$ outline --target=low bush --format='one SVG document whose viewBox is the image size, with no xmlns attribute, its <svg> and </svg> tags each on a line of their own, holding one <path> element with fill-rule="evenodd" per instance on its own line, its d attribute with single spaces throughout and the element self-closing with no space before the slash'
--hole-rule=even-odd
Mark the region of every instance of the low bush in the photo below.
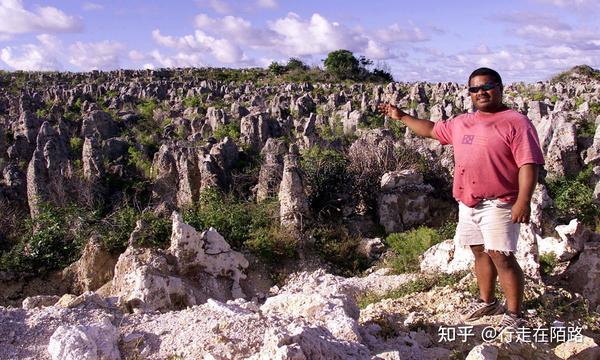
<svg viewBox="0 0 600 360">
<path fill-rule="evenodd" d="M 539 256 L 540 270 L 541 274 L 544 275 L 549 275 L 552 273 L 558 262 L 558 260 L 555 253 L 554 252 L 550 252 Z"/>
<path fill-rule="evenodd" d="M 170 217 L 162 217 L 150 212 L 142 212 L 127 204 L 115 210 L 104 218 L 97 221 L 95 225 L 95 232 L 99 234 L 107 250 L 113 253 L 120 253 L 126 249 L 131 234 L 135 228 L 138 220 L 143 221 L 144 225 L 141 232 L 136 235 L 136 245 L 147 247 L 163 247 L 169 243 L 172 225 Z"/>
<path fill-rule="evenodd" d="M 354 276 L 359 274 L 368 268 L 369 264 L 368 259 L 358 251 L 358 246 L 360 245 L 361 237 L 356 235 L 351 235 L 345 227 L 335 224 L 321 226 L 313 229 L 312 234 L 315 240 L 314 247 L 321 258 L 335 265 L 340 274 L 346 276 Z"/>
<path fill-rule="evenodd" d="M 250 236 L 251 238 L 245 242 L 245 245 L 254 253 L 260 256 L 267 261 L 273 262 L 282 258 L 293 258 L 296 252 L 298 245 L 298 240 L 289 229 L 284 228 L 277 224 L 258 228 L 253 230 Z"/>
<path fill-rule="evenodd" d="M 237 141 L 240 137 L 240 121 L 234 121 L 227 124 L 219 126 L 214 132 L 213 135 L 217 140 L 221 140 L 227 137 Z"/>
<path fill-rule="evenodd" d="M 561 222 L 567 222 L 574 218 L 577 218 L 590 227 L 594 228 L 600 217 L 600 206 L 594 200 L 594 190 L 591 184 L 593 170 L 591 166 L 588 166 L 576 176 L 572 177 L 565 177 L 550 179 L 546 179 L 546 183 L 549 195 L 554 201 L 554 210 L 557 220 Z"/>
<path fill-rule="evenodd" d="M 414 272 L 419 270 L 419 256 L 432 246 L 444 240 L 440 233 L 434 229 L 426 227 L 419 227 L 419 228 L 401 233 L 393 233 L 388 236 L 385 241 L 394 253 L 395 255 L 385 261 L 389 264 L 395 273 L 399 273 Z"/>
<path fill-rule="evenodd" d="M 339 212 L 339 205 L 340 194 L 344 192 L 349 178 L 346 170 L 347 166 L 347 160 L 343 154 L 335 150 L 314 146 L 302 152 L 302 156 L 300 162 L 300 166 L 303 173 L 308 194 L 308 198 L 312 211 L 319 217 L 328 217 Z"/>
<path fill-rule="evenodd" d="M 81 249 L 91 234 L 91 229 L 90 225 L 93 221 L 91 212 L 72 204 L 60 208 L 47 203 L 41 203 L 35 219 L 27 219 L 24 223 L 25 230 L 21 235 L 17 245 L 3 255 L 0 261 L 0 267 L 5 270 L 23 272 L 40 273 L 65 267 L 78 258 Z"/>
<path fill-rule="evenodd" d="M 239 248 L 247 241 L 253 239 L 254 232 L 268 227 L 273 223 L 276 216 L 277 203 L 273 201 L 269 201 L 258 204 L 247 202 L 237 199 L 230 195 L 224 194 L 218 190 L 213 188 L 208 188 L 201 193 L 200 199 L 195 206 L 184 211 L 184 221 L 200 231 L 212 227 L 216 229 L 233 247 Z M 264 236 L 264 232 L 256 234 Z"/>
</svg>

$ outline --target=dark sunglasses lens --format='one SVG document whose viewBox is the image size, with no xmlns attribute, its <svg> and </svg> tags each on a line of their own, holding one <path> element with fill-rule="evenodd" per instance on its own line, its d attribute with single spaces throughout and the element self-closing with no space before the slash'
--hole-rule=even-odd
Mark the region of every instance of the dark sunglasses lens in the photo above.
<svg viewBox="0 0 600 360">
<path fill-rule="evenodd" d="M 479 92 L 480 89 L 484 91 L 487 91 L 492 89 L 496 87 L 496 84 L 493 84 L 489 83 L 491 84 L 486 84 L 479 86 L 474 87 L 470 87 L 469 86 L 468 91 L 472 93 L 476 93 Z"/>
</svg>

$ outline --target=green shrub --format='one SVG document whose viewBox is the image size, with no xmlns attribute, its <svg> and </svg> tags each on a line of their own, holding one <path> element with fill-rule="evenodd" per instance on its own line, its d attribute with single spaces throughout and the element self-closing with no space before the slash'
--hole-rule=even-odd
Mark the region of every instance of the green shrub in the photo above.
<svg viewBox="0 0 600 360">
<path fill-rule="evenodd" d="M 318 216 L 337 212 L 339 195 L 343 192 L 347 184 L 348 176 L 346 169 L 348 161 L 343 154 L 335 150 L 314 146 L 302 152 L 301 156 L 300 166 L 303 173 L 308 194 L 308 199 L 311 207 Z"/>
<path fill-rule="evenodd" d="M 383 128 L 384 126 L 384 122 L 385 120 L 383 116 L 377 113 L 367 112 L 366 117 L 366 121 L 363 123 L 359 123 L 358 126 L 359 128 L 374 129 Z"/>
<path fill-rule="evenodd" d="M 394 253 L 394 256 L 387 260 L 389 264 L 393 269 L 395 273 L 399 273 L 414 272 L 419 270 L 419 256 L 432 246 L 444 240 L 436 230 L 428 227 L 419 227 L 419 228 L 401 233 L 392 233 L 386 238 L 386 242 Z"/>
<path fill-rule="evenodd" d="M 575 177 L 564 177 L 546 180 L 549 195 L 554 200 L 554 204 L 556 215 L 559 221 L 569 221 L 573 218 L 577 218 L 587 225 L 593 228 L 598 221 L 600 214 L 600 207 L 594 200 L 593 189 L 590 183 L 593 172 L 592 166 L 588 166 Z"/>
<path fill-rule="evenodd" d="M 558 262 L 558 260 L 555 253 L 554 252 L 550 252 L 539 256 L 540 270 L 542 275 L 549 275 L 552 273 Z"/>
<path fill-rule="evenodd" d="M 152 120 L 154 115 L 154 111 L 158 106 L 157 102 L 153 99 L 149 99 L 151 100 L 145 100 L 141 102 L 137 105 L 137 109 L 141 117 L 145 119 L 146 120 Z"/>
<path fill-rule="evenodd" d="M 128 147 L 129 160 L 129 164 L 133 166 L 141 173 L 147 178 L 152 178 L 153 175 L 152 170 L 152 165 L 150 160 L 146 154 L 142 151 L 133 146 Z"/>
<path fill-rule="evenodd" d="M 264 259 L 272 262 L 284 258 L 291 258 L 295 255 L 298 245 L 298 239 L 294 237 L 292 232 L 287 229 L 282 227 L 277 224 L 265 227 L 260 227 L 252 231 L 250 239 L 245 242 L 245 245 L 253 252 L 260 256 Z"/>
<path fill-rule="evenodd" d="M 537 101 L 542 101 L 544 100 L 546 96 L 544 92 L 537 92 L 533 94 L 532 95 L 532 100 Z"/>
<path fill-rule="evenodd" d="M 0 263 L 2 269 L 23 272 L 44 273 L 51 270 L 63 268 L 76 260 L 84 243 L 90 235 L 90 225 L 92 220 L 88 211 L 73 205 L 58 207 L 43 202 L 39 206 L 39 211 L 35 219 L 25 219 L 25 231 L 21 236 L 18 244 L 2 256 Z"/>
<path fill-rule="evenodd" d="M 227 124 L 219 126 L 214 132 L 213 135 L 217 140 L 221 140 L 226 137 L 228 137 L 234 140 L 238 140 L 240 137 L 240 121 L 234 121 Z"/>
<path fill-rule="evenodd" d="M 361 240 L 361 236 L 351 235 L 344 226 L 334 224 L 329 225 L 323 225 L 312 230 L 312 235 L 315 240 L 314 247 L 320 257 L 335 265 L 342 275 L 347 276 L 353 276 L 362 272 L 368 268 L 369 264 L 368 259 L 363 255 L 359 253 L 358 248 Z"/>
<path fill-rule="evenodd" d="M 126 249 L 131 234 L 135 228 L 137 220 L 141 220 L 145 223 L 142 232 L 138 234 L 136 238 L 138 246 L 155 247 L 161 247 L 169 242 L 171 231 L 171 220 L 167 217 L 160 217 L 151 212 L 141 212 L 129 205 L 125 205 L 97 222 L 95 229 L 100 236 L 105 246 L 110 252 L 119 253 Z"/>
<path fill-rule="evenodd" d="M 277 204 L 273 201 L 269 201 L 258 204 L 250 202 L 245 202 L 225 194 L 214 188 L 208 188 L 201 193 L 200 198 L 197 205 L 184 211 L 184 221 L 200 231 L 213 227 L 233 246 L 239 248 L 247 241 L 252 239 L 254 232 L 259 229 L 268 227 L 274 222 L 275 212 Z"/>
<path fill-rule="evenodd" d="M 183 100 L 183 103 L 186 108 L 204 108 L 203 104 L 203 100 L 202 97 L 198 96 L 191 96 L 193 97 L 188 97 Z"/>
<path fill-rule="evenodd" d="M 74 155 L 75 159 L 81 157 L 82 149 L 84 140 L 76 136 L 69 138 L 69 145 L 70 153 Z"/>
<path fill-rule="evenodd" d="M 127 246 L 129 237 L 132 231 L 134 230 L 138 216 L 138 212 L 133 208 L 129 206 L 125 206 L 116 210 L 103 219 L 99 223 L 99 232 L 101 235 L 101 239 L 108 250 L 114 253 L 121 253 Z"/>
</svg>

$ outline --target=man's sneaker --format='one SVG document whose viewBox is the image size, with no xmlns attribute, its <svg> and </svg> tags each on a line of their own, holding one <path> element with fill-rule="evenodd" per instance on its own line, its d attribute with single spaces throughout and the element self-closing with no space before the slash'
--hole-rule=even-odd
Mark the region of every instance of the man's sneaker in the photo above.
<svg viewBox="0 0 600 360">
<path fill-rule="evenodd" d="M 492 303 L 487 303 L 480 299 L 477 301 L 472 303 L 468 306 L 466 310 L 462 312 L 462 317 L 463 321 L 471 321 L 476 320 L 484 316 L 497 315 L 503 313 L 505 310 L 501 303 L 496 299 Z"/>
<path fill-rule="evenodd" d="M 523 317 L 519 317 L 516 313 L 511 312 L 507 310 L 503 315 L 498 325 L 495 329 L 498 336 L 505 331 L 510 331 L 514 333 L 517 332 L 517 329 L 527 327 L 527 321 Z"/>
</svg>

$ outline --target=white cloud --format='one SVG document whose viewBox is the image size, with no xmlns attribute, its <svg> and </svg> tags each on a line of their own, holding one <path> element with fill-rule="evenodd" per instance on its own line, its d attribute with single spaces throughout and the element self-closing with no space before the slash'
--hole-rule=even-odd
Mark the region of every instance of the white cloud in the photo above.
<svg viewBox="0 0 600 360">
<path fill-rule="evenodd" d="M 267 8 L 271 9 L 279 7 L 278 6 L 277 0 L 257 0 L 257 5 L 262 8 Z"/>
<path fill-rule="evenodd" d="M 41 34 L 36 37 L 40 44 L 27 44 L 15 47 L 4 47 L 0 52 L 0 59 L 15 70 L 37 71 L 61 70 L 62 66 L 56 57 L 61 53 L 62 45 L 60 41 L 54 36 L 46 34 Z"/>
<path fill-rule="evenodd" d="M 194 52 L 208 52 L 220 62 L 227 64 L 234 64 L 245 60 L 245 56 L 241 48 L 228 39 L 212 37 L 201 30 L 196 30 L 193 35 L 187 35 L 182 37 L 164 36 L 159 32 L 161 31 L 157 29 L 152 32 L 153 39 L 159 44 L 166 47 L 176 49 L 181 51 L 181 55 L 185 54 L 191 57 Z"/>
<path fill-rule="evenodd" d="M 131 50 L 130 52 L 129 50 L 128 57 L 129 59 L 135 61 L 142 61 L 147 59 L 147 56 L 143 53 L 137 50 Z"/>
<path fill-rule="evenodd" d="M 598 11 L 598 0 L 536 0 L 538 3 L 547 4 L 562 8 L 565 10 L 573 10 L 577 12 L 585 11 L 588 12 L 594 12 Z"/>
<path fill-rule="evenodd" d="M 15 34 L 34 32 L 70 32 L 79 31 L 82 26 L 79 18 L 68 15 L 56 8 L 50 6 L 38 7 L 33 11 L 25 9 L 21 0 L 0 0 L 0 33 Z"/>
<path fill-rule="evenodd" d="M 78 67 L 86 71 L 91 70 L 107 70 L 119 68 L 120 58 L 120 54 L 125 50 L 125 46 L 118 42 L 105 40 L 105 41 L 93 43 L 84 43 L 79 41 L 69 46 L 69 63 Z"/>
<path fill-rule="evenodd" d="M 209 4 L 212 9 L 217 12 L 221 14 L 228 14 L 233 12 L 233 7 L 228 1 L 222 0 L 209 0 Z"/>
<path fill-rule="evenodd" d="M 162 67 L 172 68 L 185 67 L 200 67 L 205 65 L 200 54 L 196 53 L 190 53 L 180 52 L 172 56 L 164 55 L 157 50 L 154 50 L 149 54 L 152 59 Z M 149 64 L 153 66 L 153 64 Z"/>
<path fill-rule="evenodd" d="M 95 3 L 89 2 L 85 2 L 82 6 L 83 10 L 88 11 L 96 11 L 104 9 L 103 5 Z"/>
<path fill-rule="evenodd" d="M 385 28 L 378 30 L 375 33 L 378 39 L 384 42 L 389 43 L 394 43 L 403 41 L 406 42 L 410 42 L 425 41 L 430 39 L 420 28 L 415 26 L 407 29 L 402 27 L 399 24 L 395 23 Z"/>
<path fill-rule="evenodd" d="M 269 28 L 277 34 L 278 38 L 274 41 L 277 49 L 282 53 L 292 56 L 302 56 L 307 55 L 320 54 L 339 49 L 347 49 L 351 51 L 363 51 L 369 46 L 369 39 L 365 34 L 345 27 L 335 22 L 331 22 L 319 14 L 316 13 L 312 15 L 309 21 L 303 21 L 296 13 L 288 13 L 286 17 L 277 20 L 269 24 Z"/>
<path fill-rule="evenodd" d="M 380 44 L 372 40 L 369 40 L 368 45 L 364 52 L 365 56 L 369 58 L 377 60 L 388 59 L 394 56 L 389 52 L 389 50 Z"/>
<path fill-rule="evenodd" d="M 240 17 L 230 16 L 226 16 L 221 19 L 212 18 L 205 14 L 200 14 L 195 17 L 195 26 L 205 32 L 214 36 L 218 36 L 226 38 L 233 42 L 242 46 L 259 47 L 264 47 L 269 46 L 273 37 L 278 36 L 273 32 L 266 29 L 260 29 L 253 27 L 250 22 Z"/>
</svg>

